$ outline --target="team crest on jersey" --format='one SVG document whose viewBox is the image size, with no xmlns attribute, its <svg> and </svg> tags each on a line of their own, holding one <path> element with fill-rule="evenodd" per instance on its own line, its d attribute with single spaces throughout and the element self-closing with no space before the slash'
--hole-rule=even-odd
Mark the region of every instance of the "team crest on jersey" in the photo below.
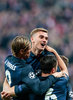
<svg viewBox="0 0 73 100">
<path fill-rule="evenodd" d="M 29 78 L 34 79 L 35 77 L 35 76 L 34 72 L 31 72 L 28 74 Z"/>
</svg>

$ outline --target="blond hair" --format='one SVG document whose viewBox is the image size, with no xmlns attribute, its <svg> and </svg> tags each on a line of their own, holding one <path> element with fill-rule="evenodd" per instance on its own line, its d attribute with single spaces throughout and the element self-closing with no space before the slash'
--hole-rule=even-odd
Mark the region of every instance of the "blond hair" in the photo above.
<svg viewBox="0 0 73 100">
<path fill-rule="evenodd" d="M 13 39 L 11 47 L 13 55 L 17 56 L 19 53 L 19 52 L 21 49 L 28 50 L 30 43 L 28 39 L 26 37 L 22 36 L 17 36 Z"/>
<path fill-rule="evenodd" d="M 36 33 L 40 31 L 47 33 L 48 33 L 48 30 L 47 30 L 43 28 L 36 28 L 32 30 L 30 34 L 31 37 Z"/>
</svg>

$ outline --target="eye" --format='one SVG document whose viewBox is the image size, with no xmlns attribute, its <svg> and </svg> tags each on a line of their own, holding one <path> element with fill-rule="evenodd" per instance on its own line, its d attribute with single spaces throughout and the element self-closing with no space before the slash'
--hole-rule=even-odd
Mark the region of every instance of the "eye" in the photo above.
<svg viewBox="0 0 73 100">
<path fill-rule="evenodd" d="M 41 40 L 42 39 L 45 37 L 42 35 L 39 36 Z"/>
<path fill-rule="evenodd" d="M 45 37 L 46 40 L 48 40 L 48 37 Z"/>
</svg>

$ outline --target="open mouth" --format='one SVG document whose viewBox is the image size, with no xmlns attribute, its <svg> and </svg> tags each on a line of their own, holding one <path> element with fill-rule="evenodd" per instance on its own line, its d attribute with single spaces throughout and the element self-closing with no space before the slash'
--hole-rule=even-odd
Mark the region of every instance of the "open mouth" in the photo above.
<svg viewBox="0 0 73 100">
<path fill-rule="evenodd" d="M 47 44 L 41 43 L 42 46 L 45 46 Z"/>
</svg>

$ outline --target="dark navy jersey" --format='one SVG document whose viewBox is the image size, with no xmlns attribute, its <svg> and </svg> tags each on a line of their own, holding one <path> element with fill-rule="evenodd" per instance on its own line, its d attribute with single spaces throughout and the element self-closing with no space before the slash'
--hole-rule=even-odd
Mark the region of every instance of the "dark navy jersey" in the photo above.
<svg viewBox="0 0 73 100">
<path fill-rule="evenodd" d="M 49 88 L 47 92 L 44 93 L 43 95 L 35 95 L 35 94 L 31 94 L 30 97 L 31 98 L 31 95 L 33 96 L 34 99 L 33 100 L 66 100 L 66 96 L 67 96 L 67 83 L 68 83 L 68 79 L 70 78 L 67 76 L 66 78 L 65 77 L 58 78 L 57 82 L 51 86 L 51 88 Z M 40 79 L 42 81 L 45 80 L 47 77 L 40 77 Z M 32 100 L 30 99 L 30 100 Z"/>
<path fill-rule="evenodd" d="M 68 77 L 63 77 L 59 78 L 57 82 L 48 90 L 45 96 L 45 100 L 66 100 L 67 92 L 67 85 L 69 77 L 67 76 Z"/>
<path fill-rule="evenodd" d="M 25 63 L 25 61 L 15 57 L 11 55 L 9 56 L 5 59 L 5 74 L 7 78 L 8 82 L 11 87 L 17 84 L 20 85 L 18 84 L 22 84 L 21 76 L 22 70 L 25 66 L 26 61 Z"/>
<path fill-rule="evenodd" d="M 30 64 L 32 65 L 30 66 L 32 66 L 34 71 L 38 70 L 39 68 L 40 70 L 40 59 L 45 56 L 48 55 L 55 55 L 53 53 L 49 52 L 45 49 L 41 54 L 37 56 L 35 55 L 31 52 L 29 58 L 27 59 L 27 63 Z"/>
<path fill-rule="evenodd" d="M 30 56 L 27 60 L 27 61 L 22 60 L 13 56 L 8 56 L 5 61 L 5 71 L 9 84 L 11 87 L 17 84 L 21 84 L 22 83 L 21 80 L 21 74 L 22 72 L 21 73 L 22 70 L 20 69 L 24 68 L 26 61 L 28 64 L 32 64 L 30 65 L 32 66 L 34 70 L 36 70 L 40 69 L 40 62 L 39 62 L 42 57 L 47 55 L 48 54 L 53 54 L 49 52 L 48 53 L 45 49 L 40 55 L 41 56 L 36 56 L 31 52 Z M 19 79 L 18 78 L 18 76 L 20 76 Z M 16 78 L 17 80 L 15 80 Z M 20 66 L 20 64 L 21 64 L 21 65 Z M 23 65 L 24 65 L 24 66 L 23 67 Z"/>
<path fill-rule="evenodd" d="M 40 81 L 38 77 L 36 76 L 35 75 L 33 69 L 30 64 L 26 64 L 26 63 L 27 62 L 22 59 L 17 58 L 11 55 L 7 57 L 5 61 L 5 72 L 8 82 L 10 86 L 18 85 L 19 85 L 19 86 L 16 86 L 15 89 L 16 94 L 19 94 L 21 96 L 24 92 L 25 94 L 28 89 L 30 90 L 31 90 L 36 94 L 41 94 L 47 91 L 47 90 L 56 80 L 57 79 L 53 76 L 52 75 L 47 78 L 46 81 Z M 18 84 L 21 84 L 23 83 L 25 84 L 21 85 Z M 27 90 L 26 85 L 28 88 Z"/>
<path fill-rule="evenodd" d="M 26 62 L 23 60 L 15 57 L 11 55 L 9 56 L 5 59 L 5 74 L 8 82 L 11 87 L 15 85 L 18 85 L 23 83 L 22 80 L 21 75 L 22 77 L 22 69 L 26 67 L 25 66 Z M 23 95 L 19 96 L 21 97 L 16 97 L 12 99 L 15 100 L 24 100 L 24 97 L 27 98 L 25 99 L 29 100 L 28 96 L 25 95 L 28 95 L 27 91 L 28 89 L 26 85 L 25 84 L 25 90 L 26 91 L 23 98 Z"/>
</svg>

